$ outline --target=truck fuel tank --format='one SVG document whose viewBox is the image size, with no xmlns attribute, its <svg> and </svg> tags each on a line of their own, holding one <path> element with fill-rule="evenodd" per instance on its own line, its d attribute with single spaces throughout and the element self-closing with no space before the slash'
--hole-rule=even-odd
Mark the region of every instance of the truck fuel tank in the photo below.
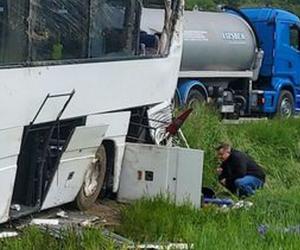
<svg viewBox="0 0 300 250">
<path fill-rule="evenodd" d="M 184 18 L 184 40 L 183 53 L 181 67 L 181 71 L 239 71 L 250 70 L 254 64 L 257 46 L 254 33 L 246 21 L 237 15 L 226 12 L 185 11 Z"/>
</svg>

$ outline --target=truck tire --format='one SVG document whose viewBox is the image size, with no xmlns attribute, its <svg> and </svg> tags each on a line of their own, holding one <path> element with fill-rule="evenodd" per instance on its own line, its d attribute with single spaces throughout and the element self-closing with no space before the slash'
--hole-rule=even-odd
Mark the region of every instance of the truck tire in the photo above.
<svg viewBox="0 0 300 250">
<path fill-rule="evenodd" d="M 282 90 L 284 91 L 281 91 L 277 105 L 277 111 L 276 115 L 281 118 L 288 118 L 294 115 L 294 98 L 291 92 L 286 90 Z"/>
<path fill-rule="evenodd" d="M 190 108 L 195 108 L 201 104 L 205 103 L 206 102 L 206 98 L 205 97 L 200 90 L 192 89 L 189 93 L 186 103 L 186 106 Z"/>
<path fill-rule="evenodd" d="M 76 198 L 75 203 L 76 206 L 79 210 L 84 211 L 90 208 L 94 204 L 98 197 L 103 186 L 107 168 L 107 154 L 104 146 L 102 144 L 98 149 L 95 157 L 96 161 L 90 164 L 88 169 L 85 175 L 84 182 Z"/>
</svg>

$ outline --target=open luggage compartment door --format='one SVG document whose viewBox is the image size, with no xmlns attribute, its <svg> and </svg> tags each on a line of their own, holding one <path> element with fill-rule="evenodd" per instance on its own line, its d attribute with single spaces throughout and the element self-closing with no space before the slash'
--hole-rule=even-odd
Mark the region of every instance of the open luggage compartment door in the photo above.
<svg viewBox="0 0 300 250">
<path fill-rule="evenodd" d="M 152 145 L 127 143 L 124 156 L 119 188 L 118 197 L 118 201 L 130 201 L 145 197 L 152 197 L 161 194 L 167 194 L 174 198 L 175 202 L 179 204 L 185 201 L 189 201 L 196 207 L 200 207 L 201 201 L 202 176 L 204 155 L 203 151 L 183 148 Z"/>
</svg>

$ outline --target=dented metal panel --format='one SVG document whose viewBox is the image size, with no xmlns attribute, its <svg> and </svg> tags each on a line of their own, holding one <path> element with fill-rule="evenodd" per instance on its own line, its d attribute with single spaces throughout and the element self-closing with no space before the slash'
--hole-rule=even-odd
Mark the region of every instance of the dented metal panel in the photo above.
<svg viewBox="0 0 300 250">
<path fill-rule="evenodd" d="M 98 148 L 101 144 L 108 127 L 107 125 L 98 125 L 100 126 L 80 127 L 76 128 L 69 144 L 65 152 L 62 156 L 60 163 L 53 179 L 50 187 L 42 206 L 42 210 L 45 209 L 56 206 L 73 201 L 77 195 L 82 185 L 86 171 L 95 158 L 95 154 Z"/>
</svg>

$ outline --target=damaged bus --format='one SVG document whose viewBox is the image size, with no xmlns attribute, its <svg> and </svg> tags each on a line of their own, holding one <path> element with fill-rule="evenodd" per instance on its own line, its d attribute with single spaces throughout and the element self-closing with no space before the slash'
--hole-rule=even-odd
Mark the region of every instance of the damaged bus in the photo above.
<svg viewBox="0 0 300 250">
<path fill-rule="evenodd" d="M 163 7 L 165 11 L 164 27 L 159 36 L 148 33 L 141 29 L 141 20 L 144 4 L 137 0 L 11 0 L 1 0 L 0 5 L 0 183 L 1 194 L 0 213 L 0 223 L 15 218 L 74 201 L 80 209 L 86 209 L 95 202 L 102 189 L 116 193 L 118 189 L 121 166 L 126 141 L 151 143 L 155 141 L 148 118 L 149 110 L 171 99 L 175 92 L 182 50 L 182 39 L 181 20 L 183 8 L 181 0 L 165 0 Z M 148 4 L 156 4 L 156 0 L 147 0 Z"/>
</svg>

